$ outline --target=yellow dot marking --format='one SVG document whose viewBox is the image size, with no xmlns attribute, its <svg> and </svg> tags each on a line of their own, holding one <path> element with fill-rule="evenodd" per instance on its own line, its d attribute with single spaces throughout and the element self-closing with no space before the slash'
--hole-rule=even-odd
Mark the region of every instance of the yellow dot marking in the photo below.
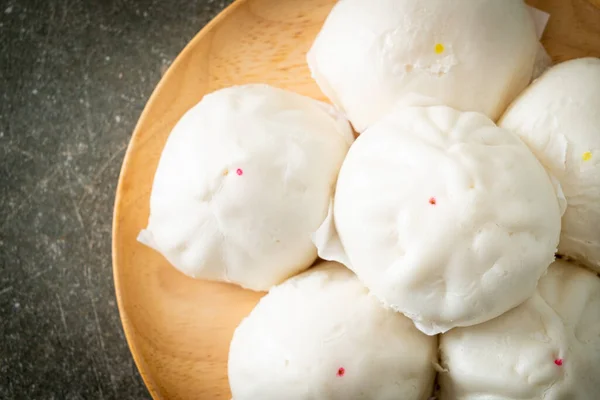
<svg viewBox="0 0 600 400">
<path fill-rule="evenodd" d="M 445 49 L 443 44 L 439 43 L 438 42 L 435 46 L 435 50 L 434 48 L 436 54 L 440 54 L 444 52 Z"/>
<path fill-rule="evenodd" d="M 226 168 L 223 172 L 223 176 L 227 176 L 229 172 L 228 168 L 227 170 Z"/>
<path fill-rule="evenodd" d="M 582 158 L 583 161 L 588 161 L 592 159 L 592 153 L 589 151 L 587 151 L 583 153 Z"/>
</svg>

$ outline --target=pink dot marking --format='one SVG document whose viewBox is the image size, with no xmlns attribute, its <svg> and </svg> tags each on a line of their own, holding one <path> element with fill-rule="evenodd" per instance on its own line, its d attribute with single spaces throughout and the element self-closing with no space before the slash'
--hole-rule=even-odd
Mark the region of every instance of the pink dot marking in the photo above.
<svg viewBox="0 0 600 400">
<path fill-rule="evenodd" d="M 429 200 L 429 204 L 434 205 L 436 205 L 436 201 L 435 197 L 431 197 Z"/>
<path fill-rule="evenodd" d="M 341 367 L 340 367 L 337 372 L 337 376 L 339 377 L 343 377 L 345 373 L 345 368 Z"/>
<path fill-rule="evenodd" d="M 243 175 L 243 170 L 239 168 L 236 170 L 236 174 L 239 176 Z"/>
<path fill-rule="evenodd" d="M 562 366 L 563 364 L 563 359 L 557 359 L 553 362 L 558 366 Z"/>
</svg>

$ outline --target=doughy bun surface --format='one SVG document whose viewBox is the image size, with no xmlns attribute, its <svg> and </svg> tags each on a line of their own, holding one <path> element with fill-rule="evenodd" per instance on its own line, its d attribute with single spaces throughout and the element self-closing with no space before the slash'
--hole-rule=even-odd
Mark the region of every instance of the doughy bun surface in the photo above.
<svg viewBox="0 0 600 400">
<path fill-rule="evenodd" d="M 352 133 L 348 123 L 334 113 L 331 107 L 306 97 L 265 85 L 248 85 L 223 89 L 205 96 L 200 103 L 186 113 L 173 130 L 162 153 L 151 194 L 151 209 L 148 228 L 140 234 L 140 240 L 161 252 L 176 268 L 193 277 L 231 282 L 256 290 L 264 290 L 309 267 L 316 258 L 316 250 L 309 235 L 316 230 L 326 216 L 339 169 L 352 140 Z"/>
<path fill-rule="evenodd" d="M 344 112 L 359 132 L 374 124 L 398 103 L 406 105 L 447 105 L 460 110 L 482 112 L 495 121 L 511 102 L 530 82 L 539 45 L 533 20 L 523 0 L 453 0 L 379 0 L 375 1 L 355 0 L 342 0 L 335 5 L 307 56 L 308 63 L 314 78 L 325 95 Z"/>
<path fill-rule="evenodd" d="M 513 103 L 500 122 L 501 126 L 514 132 L 523 140 L 560 183 L 564 192 L 568 206 L 562 220 L 562 229 L 559 247 L 560 254 L 573 258 L 600 273 L 600 58 L 583 58 L 565 62 L 552 67 L 536 81 Z"/>
<path fill-rule="evenodd" d="M 437 356 L 437 338 L 424 335 L 416 329 L 409 319 L 390 310 L 385 310 L 368 292 L 351 271 L 336 263 L 326 262 L 273 288 L 238 327 L 232 340 L 229 357 L 229 380 L 234 400 L 314 400 L 365 400 L 369 399 L 388 400 L 427 400 L 432 392 L 435 373 L 433 366 Z"/>
<path fill-rule="evenodd" d="M 561 399 L 597 399 L 600 392 L 600 310 L 600 279 L 592 272 L 560 260 L 550 266 L 548 273 L 541 280 L 535 295 L 528 301 L 498 318 L 476 326 L 455 329 L 441 336 L 440 343 L 442 367 L 447 371 L 439 374 L 441 389 L 440 400 L 521 399 L 538 399 L 542 400 Z"/>
<path fill-rule="evenodd" d="M 513 134 L 496 126 L 486 117 L 477 113 L 462 113 L 446 107 L 404 108 L 392 113 L 361 135 L 350 150 L 339 175 L 334 206 L 334 222 L 350 267 L 367 287 L 386 305 L 410 317 L 423 332 L 434 334 L 459 326 L 468 326 L 494 318 L 523 302 L 533 294 L 538 280 L 553 260 L 560 230 L 560 207 L 551 180 L 542 166 L 524 144 Z"/>
</svg>

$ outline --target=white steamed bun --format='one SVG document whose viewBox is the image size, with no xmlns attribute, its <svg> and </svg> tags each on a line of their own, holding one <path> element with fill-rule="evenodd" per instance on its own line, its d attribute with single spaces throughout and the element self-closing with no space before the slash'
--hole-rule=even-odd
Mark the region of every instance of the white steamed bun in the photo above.
<svg viewBox="0 0 600 400">
<path fill-rule="evenodd" d="M 480 325 L 452 330 L 440 338 L 441 365 L 446 370 L 440 374 L 441 400 L 524 399 L 546 400 L 563 399 L 592 400 L 600 397 L 600 279 L 592 272 L 560 260 L 549 267 L 548 274 L 541 279 L 535 295 L 525 303 L 498 318 Z"/>
<path fill-rule="evenodd" d="M 547 168 L 561 183 L 568 205 L 562 220 L 562 229 L 559 247 L 559 253 L 578 260 L 600 273 L 600 58 L 585 58 L 565 62 L 550 69 L 528 88 L 510 107 L 500 122 L 501 126 L 518 134 Z"/>
<path fill-rule="evenodd" d="M 483 114 L 470 112 L 462 113 L 444 106 L 404 108 L 392 113 L 362 134 L 351 148 L 341 169 L 337 184 L 332 219 L 328 218 L 314 237 L 322 258 L 343 262 L 357 274 L 359 279 L 387 306 L 411 318 L 419 329 L 428 334 L 436 334 L 458 326 L 474 325 L 496 317 L 523 302 L 533 294 L 538 280 L 553 260 L 559 236 L 561 210 L 551 180 L 542 166 L 524 144 L 514 134 L 499 128 Z"/>
<path fill-rule="evenodd" d="M 229 354 L 229 379 L 233 400 L 369 400 L 426 400 L 432 392 L 435 374 L 434 367 L 437 357 L 437 338 L 424 335 L 415 328 L 408 318 L 383 308 L 368 292 L 353 273 L 338 264 L 326 262 L 272 289 L 235 331 Z"/>
<path fill-rule="evenodd" d="M 264 290 L 309 267 L 316 258 L 316 250 L 310 236 L 326 217 L 338 171 L 352 140 L 351 128 L 343 118 L 337 116 L 330 106 L 300 95 L 265 85 L 248 85 L 222 89 L 206 96 L 182 117 L 169 136 L 157 169 L 151 196 L 148 227 L 140 235 L 140 240 L 162 253 L 177 269 L 192 277 L 231 282 L 256 290 Z"/>
<path fill-rule="evenodd" d="M 361 132 L 382 117 L 398 102 L 407 105 L 447 105 L 460 110 L 481 112 L 496 120 L 509 104 L 530 82 L 539 45 L 533 20 L 523 0 L 419 0 L 340 0 L 334 7 L 307 56 L 312 75 L 325 95 L 346 114 L 356 129 Z"/>
</svg>

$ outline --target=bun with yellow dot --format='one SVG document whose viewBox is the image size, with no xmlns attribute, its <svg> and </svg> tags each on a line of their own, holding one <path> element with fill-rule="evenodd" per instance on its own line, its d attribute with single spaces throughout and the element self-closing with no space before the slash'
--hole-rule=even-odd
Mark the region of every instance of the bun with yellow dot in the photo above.
<svg viewBox="0 0 600 400">
<path fill-rule="evenodd" d="M 141 232 L 139 240 L 160 252 L 179 270 L 192 277 L 236 283 L 249 289 L 264 290 L 309 267 L 316 258 L 316 249 L 310 237 L 326 217 L 339 169 L 352 140 L 352 131 L 347 121 L 327 105 L 297 94 L 265 85 L 247 85 L 223 89 L 207 95 L 181 118 L 171 133 L 163 150 L 155 177 L 150 200 L 150 215 L 147 229 Z"/>
<path fill-rule="evenodd" d="M 437 356 L 437 338 L 427 336 L 418 331 L 406 317 L 383 308 L 368 292 L 352 272 L 336 263 L 326 262 L 273 288 L 260 302 L 235 331 L 230 348 L 228 366 L 232 400 L 427 400 L 432 393 L 435 374 L 434 367 Z"/>
<path fill-rule="evenodd" d="M 542 277 L 535 294 L 522 305 L 491 321 L 466 328 L 458 328 L 440 336 L 440 353 L 442 372 L 438 375 L 441 388 L 439 400 L 522 399 L 550 400 L 555 399 L 573 399 L 590 400 L 599 398 L 600 389 L 600 278 L 592 272 L 560 260 L 550 266 L 546 275 Z"/>
<path fill-rule="evenodd" d="M 560 182 L 568 204 L 562 220 L 562 231 L 558 250 L 560 254 L 575 259 L 600 272 L 600 58 L 583 58 L 562 63 L 551 68 L 522 93 L 510 107 L 500 121 L 501 126 L 518 134 L 546 167 Z"/>
<path fill-rule="evenodd" d="M 361 132 L 380 118 L 397 103 L 408 105 L 447 105 L 460 110 L 482 112 L 495 121 L 507 106 L 530 81 L 539 45 L 534 22 L 523 0 L 456 0 L 452 1 L 442 0 L 340 0 L 333 8 L 307 56 L 312 75 L 326 96 L 345 113 L 356 129 Z"/>
</svg>

